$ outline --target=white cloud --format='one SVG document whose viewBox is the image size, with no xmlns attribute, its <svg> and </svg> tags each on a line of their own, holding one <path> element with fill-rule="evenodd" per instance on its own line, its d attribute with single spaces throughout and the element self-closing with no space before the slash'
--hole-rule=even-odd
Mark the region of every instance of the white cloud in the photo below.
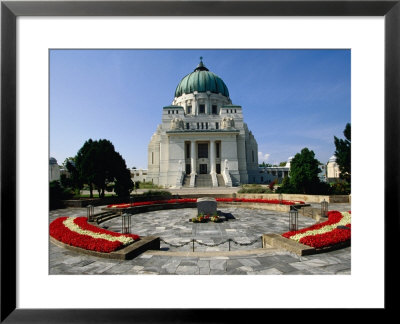
<svg viewBox="0 0 400 324">
<path fill-rule="evenodd" d="M 263 152 L 258 152 L 258 157 L 259 163 L 266 162 L 267 162 L 270 156 L 271 155 L 267 153 L 265 154 L 261 153 Z"/>
</svg>

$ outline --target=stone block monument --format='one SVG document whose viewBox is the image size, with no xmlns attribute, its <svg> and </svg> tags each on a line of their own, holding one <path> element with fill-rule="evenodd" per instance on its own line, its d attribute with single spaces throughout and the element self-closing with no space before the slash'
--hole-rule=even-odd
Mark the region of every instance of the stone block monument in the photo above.
<svg viewBox="0 0 400 324">
<path fill-rule="evenodd" d="M 217 203 L 215 199 L 216 198 L 207 197 L 203 197 L 205 198 L 198 198 L 197 200 L 197 204 L 198 214 L 211 215 L 211 216 L 217 213 Z"/>
</svg>

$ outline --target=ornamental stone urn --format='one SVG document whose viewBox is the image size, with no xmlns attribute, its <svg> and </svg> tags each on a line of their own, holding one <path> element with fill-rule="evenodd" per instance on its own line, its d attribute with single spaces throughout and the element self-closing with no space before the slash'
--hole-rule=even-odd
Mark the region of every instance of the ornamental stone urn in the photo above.
<svg viewBox="0 0 400 324">
<path fill-rule="evenodd" d="M 197 200 L 197 204 L 198 214 L 211 215 L 211 216 L 217 213 L 217 203 L 215 199 L 216 198 L 209 197 L 206 197 L 202 198 L 198 198 Z"/>
</svg>

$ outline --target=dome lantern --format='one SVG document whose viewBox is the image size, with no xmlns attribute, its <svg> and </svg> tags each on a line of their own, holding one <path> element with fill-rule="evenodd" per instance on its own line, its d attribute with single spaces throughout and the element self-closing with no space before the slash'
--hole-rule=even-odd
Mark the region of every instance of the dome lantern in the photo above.
<svg viewBox="0 0 400 324">
<path fill-rule="evenodd" d="M 199 71 L 209 71 L 208 68 L 205 67 L 202 60 L 203 58 L 204 57 L 200 57 L 200 62 L 194 71 L 194 72 Z"/>
<path fill-rule="evenodd" d="M 201 92 L 209 92 L 218 94 L 220 93 L 224 96 L 229 98 L 229 92 L 227 87 L 222 79 L 218 76 L 209 70 L 204 64 L 200 56 L 200 62 L 194 70 L 193 72 L 187 75 L 181 80 L 176 89 L 175 93 L 175 97 L 179 97 L 185 94 L 194 93 L 194 91 Z"/>
</svg>

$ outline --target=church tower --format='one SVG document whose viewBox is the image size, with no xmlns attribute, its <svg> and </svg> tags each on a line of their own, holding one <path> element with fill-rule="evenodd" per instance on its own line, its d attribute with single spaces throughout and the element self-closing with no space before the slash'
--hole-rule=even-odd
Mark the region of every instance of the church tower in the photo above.
<svg viewBox="0 0 400 324">
<path fill-rule="evenodd" d="M 176 87 L 174 98 L 171 105 L 163 107 L 161 123 L 152 137 L 148 147 L 148 178 L 155 184 L 167 187 L 200 187 L 237 186 L 242 184 L 259 182 L 258 167 L 258 145 L 252 133 L 244 122 L 241 106 L 232 104 L 227 86 L 221 78 L 209 70 L 200 57 L 200 62 L 194 71 L 185 76 Z"/>
</svg>

